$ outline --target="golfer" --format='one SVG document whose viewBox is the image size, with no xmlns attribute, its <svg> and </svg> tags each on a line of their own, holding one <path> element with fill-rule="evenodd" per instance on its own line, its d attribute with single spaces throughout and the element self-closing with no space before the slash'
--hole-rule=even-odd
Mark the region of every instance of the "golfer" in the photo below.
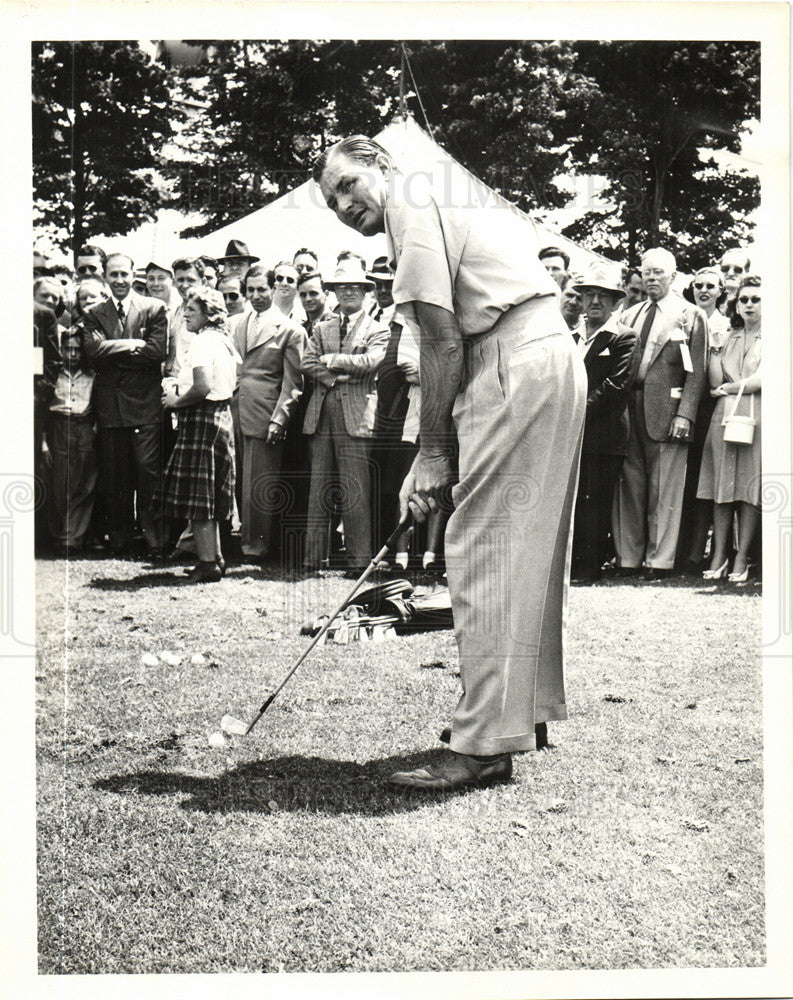
<svg viewBox="0 0 793 1000">
<path fill-rule="evenodd" d="M 545 740 L 545 722 L 567 718 L 563 676 L 564 632 L 573 510 L 585 410 L 586 378 L 583 362 L 557 306 L 556 285 L 526 244 L 526 228 L 511 211 L 472 203 L 470 188 L 465 199 L 455 199 L 451 190 L 434 190 L 427 174 L 401 175 L 388 152 L 368 137 L 352 136 L 334 145 L 320 156 L 313 170 L 327 204 L 345 224 L 365 235 L 385 232 L 395 270 L 394 303 L 416 321 L 420 330 L 420 370 L 423 402 L 420 429 L 420 449 L 399 495 L 402 508 L 421 520 L 438 508 L 438 499 L 453 477 L 450 456 L 455 426 L 459 443 L 459 482 L 453 491 L 455 508 L 446 532 L 446 558 L 463 692 L 452 719 L 449 756 L 444 762 L 390 776 L 390 784 L 428 790 L 485 787 L 512 777 L 512 753 L 534 750 Z"/>
</svg>

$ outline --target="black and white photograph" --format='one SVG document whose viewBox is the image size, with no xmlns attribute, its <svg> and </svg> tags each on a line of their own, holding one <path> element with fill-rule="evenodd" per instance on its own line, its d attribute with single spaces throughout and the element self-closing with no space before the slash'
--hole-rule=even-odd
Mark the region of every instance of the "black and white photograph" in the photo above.
<svg viewBox="0 0 793 1000">
<path fill-rule="evenodd" d="M 791 995 L 791 623 L 790 9 L 787 3 L 248 3 L 220 5 L 10 4 L 3 13 L 3 294 L 14 330 L 26 328 L 33 291 L 33 346 L 13 336 L 0 513 L 4 703 L 3 973 L 15 996 L 280 995 L 390 997 L 766 997 Z"/>
</svg>

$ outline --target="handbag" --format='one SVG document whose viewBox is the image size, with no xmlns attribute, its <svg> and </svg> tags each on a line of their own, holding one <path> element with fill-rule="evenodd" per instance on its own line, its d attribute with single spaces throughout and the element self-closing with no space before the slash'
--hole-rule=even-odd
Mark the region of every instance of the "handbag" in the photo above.
<svg viewBox="0 0 793 1000">
<path fill-rule="evenodd" d="M 737 410 L 747 379 L 741 381 L 732 413 L 724 417 L 722 424 L 724 428 L 723 436 L 724 442 L 748 445 L 752 444 L 756 422 L 754 415 L 754 394 L 750 394 L 750 416 L 737 415 Z"/>
</svg>

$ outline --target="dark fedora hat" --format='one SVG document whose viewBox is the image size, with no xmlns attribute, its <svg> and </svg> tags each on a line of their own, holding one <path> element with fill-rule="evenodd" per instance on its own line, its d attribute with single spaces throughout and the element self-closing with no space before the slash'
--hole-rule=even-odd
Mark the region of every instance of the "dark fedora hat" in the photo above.
<svg viewBox="0 0 793 1000">
<path fill-rule="evenodd" d="M 389 282 L 393 282 L 394 278 L 394 273 L 390 266 L 386 255 L 375 259 L 372 264 L 371 270 L 366 273 L 366 277 L 373 281 Z"/>
<path fill-rule="evenodd" d="M 250 254 L 247 244 L 240 240 L 230 239 L 227 245 L 225 255 L 217 259 L 221 264 L 227 261 L 234 261 L 245 260 L 250 263 L 254 263 L 260 261 L 260 257 Z"/>
</svg>

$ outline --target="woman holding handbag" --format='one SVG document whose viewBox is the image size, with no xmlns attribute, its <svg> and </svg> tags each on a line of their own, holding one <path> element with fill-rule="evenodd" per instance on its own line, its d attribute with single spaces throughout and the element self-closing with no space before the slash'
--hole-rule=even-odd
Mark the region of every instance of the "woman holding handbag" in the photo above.
<svg viewBox="0 0 793 1000">
<path fill-rule="evenodd" d="M 748 553 L 760 522 L 761 468 L 760 400 L 761 320 L 761 279 L 755 275 L 742 278 L 735 301 L 736 307 L 732 330 L 721 348 L 711 348 L 709 358 L 709 377 L 712 394 L 717 400 L 704 448 L 697 497 L 714 500 L 714 525 L 710 568 L 703 573 L 704 580 L 719 580 L 727 576 L 729 547 L 734 507 L 738 505 L 738 548 L 729 582 L 742 583 L 748 579 L 749 566 Z"/>
</svg>

